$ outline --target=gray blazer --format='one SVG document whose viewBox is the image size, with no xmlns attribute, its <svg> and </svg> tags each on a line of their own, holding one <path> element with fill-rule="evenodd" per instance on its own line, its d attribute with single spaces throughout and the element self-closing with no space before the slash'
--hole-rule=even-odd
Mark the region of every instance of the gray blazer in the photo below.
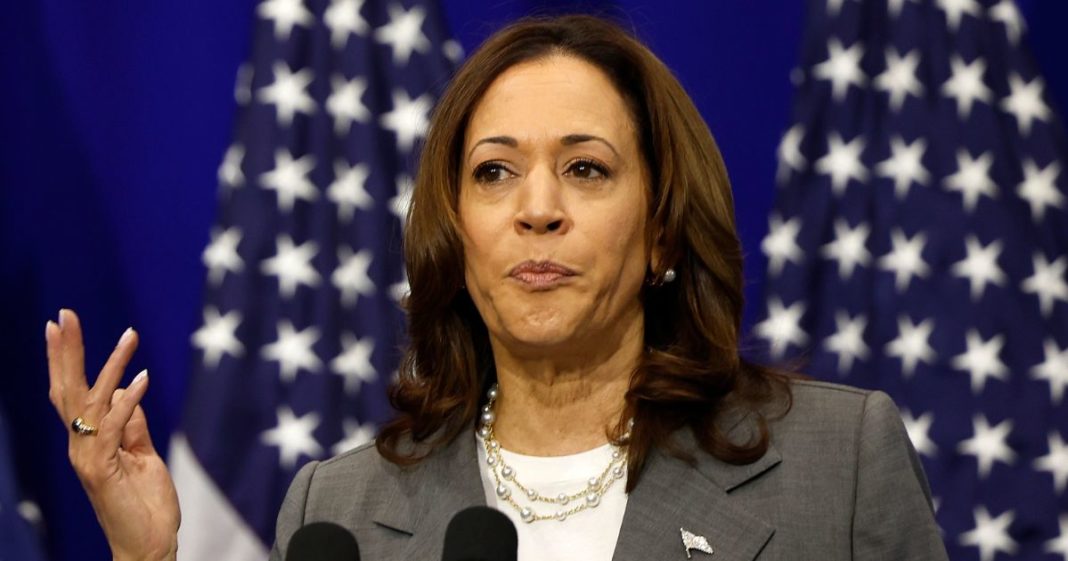
<svg viewBox="0 0 1068 561">
<path fill-rule="evenodd" d="M 711 557 L 693 550 L 694 559 L 714 561 L 885 560 L 918 561 L 948 559 L 931 511 L 929 487 L 893 402 L 886 394 L 807 380 L 794 383 L 794 405 L 788 415 L 772 424 L 771 448 L 758 462 L 741 466 L 726 464 L 698 450 L 687 430 L 678 432 L 678 441 L 698 456 L 694 466 L 658 452 L 651 453 L 639 483 L 629 497 L 613 559 L 617 561 L 666 561 L 686 559 L 679 528 L 704 536 L 715 550 Z M 414 467 L 402 469 L 383 460 L 369 444 L 326 461 L 308 463 L 294 478 L 278 517 L 276 541 L 270 559 L 281 561 L 292 534 L 305 523 L 330 520 L 354 532 L 364 561 L 408 560 L 435 561 L 440 559 L 446 525 L 454 513 L 468 506 L 485 504 L 473 433 L 467 433 Z M 754 427 L 751 418 L 734 420 L 730 435 L 742 436 Z"/>
</svg>

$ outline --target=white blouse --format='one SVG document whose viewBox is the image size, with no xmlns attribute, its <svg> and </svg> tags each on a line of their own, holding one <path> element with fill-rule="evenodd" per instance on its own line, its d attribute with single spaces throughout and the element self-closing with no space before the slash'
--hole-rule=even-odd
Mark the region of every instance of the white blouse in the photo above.
<svg viewBox="0 0 1068 561">
<path fill-rule="evenodd" d="M 607 490 L 597 507 L 584 510 L 569 517 L 563 521 L 547 520 L 525 523 L 514 507 L 496 496 L 496 482 L 487 461 L 487 455 L 482 439 L 477 436 L 480 471 L 487 504 L 505 513 L 515 524 L 518 535 L 518 561 L 611 561 L 622 522 L 627 500 L 625 491 L 626 478 L 619 479 Z M 571 455 L 548 457 L 521 455 L 501 448 L 501 454 L 506 464 L 514 468 L 516 480 L 546 496 L 555 496 L 561 493 L 572 494 L 584 488 L 590 478 L 599 475 L 611 461 L 612 445 L 606 444 L 601 447 Z M 513 486 L 513 498 L 521 506 L 528 506 L 539 514 L 550 514 L 570 507 L 544 503 L 532 503 Z"/>
</svg>

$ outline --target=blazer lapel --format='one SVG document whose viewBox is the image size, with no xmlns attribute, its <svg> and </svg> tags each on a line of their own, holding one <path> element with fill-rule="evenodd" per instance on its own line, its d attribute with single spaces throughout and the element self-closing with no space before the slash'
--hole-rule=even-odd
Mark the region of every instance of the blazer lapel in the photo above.
<svg viewBox="0 0 1068 561">
<path fill-rule="evenodd" d="M 412 535 L 402 559 L 440 559 L 447 525 L 457 512 L 467 507 L 486 504 L 480 476 L 474 437 L 472 430 L 463 430 L 453 442 L 414 466 L 400 469 L 399 483 L 391 500 L 381 506 L 372 518 L 377 524 Z"/>
<path fill-rule="evenodd" d="M 730 492 L 779 465 L 781 455 L 772 447 L 759 461 L 749 465 L 735 466 L 716 460 L 699 449 L 689 432 L 685 430 L 675 434 L 681 449 L 693 452 L 698 461 L 695 467 L 658 451 L 651 453 L 639 483 L 629 497 L 613 561 L 686 560 L 686 551 L 681 534 L 682 529 L 705 538 L 715 553 L 711 556 L 696 550 L 691 551 L 692 559 L 699 561 L 751 561 L 759 554 L 774 533 L 774 528 L 759 517 L 747 511 L 738 500 L 732 499 Z"/>
</svg>

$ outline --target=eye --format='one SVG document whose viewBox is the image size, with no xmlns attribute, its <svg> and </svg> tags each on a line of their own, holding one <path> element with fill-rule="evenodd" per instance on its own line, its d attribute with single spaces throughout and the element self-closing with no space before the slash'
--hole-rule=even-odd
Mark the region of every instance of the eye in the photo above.
<svg viewBox="0 0 1068 561">
<path fill-rule="evenodd" d="M 500 181 L 506 179 L 513 174 L 504 165 L 499 162 L 487 162 L 477 166 L 472 175 L 475 181 L 479 183 L 491 183 Z"/>
<path fill-rule="evenodd" d="M 610 176 L 608 169 L 604 166 L 592 160 L 586 159 L 574 161 L 567 169 L 564 174 L 573 176 L 583 180 L 599 180 L 604 179 Z"/>
</svg>

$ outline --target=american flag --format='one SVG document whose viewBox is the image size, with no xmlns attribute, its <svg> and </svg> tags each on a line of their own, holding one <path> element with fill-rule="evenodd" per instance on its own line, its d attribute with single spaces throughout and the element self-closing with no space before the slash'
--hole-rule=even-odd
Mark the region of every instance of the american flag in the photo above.
<svg viewBox="0 0 1068 561">
<path fill-rule="evenodd" d="M 435 2 L 415 0 L 264 0 L 257 6 L 252 59 L 239 69 L 235 92 L 239 108 L 235 137 L 219 168 L 219 212 L 202 258 L 207 270 L 202 324 L 191 337 L 196 361 L 180 431 L 173 441 L 170 461 L 184 511 L 179 553 L 186 559 L 263 559 L 274 536 L 275 517 L 292 476 L 307 460 L 328 458 L 372 439 L 377 425 L 391 416 L 384 390 L 396 369 L 404 323 L 398 300 L 407 291 L 400 242 L 417 147 L 425 133 L 431 109 L 463 53 L 458 43 L 448 39 L 442 11 Z"/>
<path fill-rule="evenodd" d="M 1066 137 L 1028 50 L 1025 24 L 1012 0 L 812 0 L 796 81 L 793 121 L 780 143 L 777 202 L 761 247 L 769 260 L 765 312 L 753 332 L 768 341 L 773 356 L 807 361 L 808 373 L 859 386 L 885 390 L 895 398 L 932 486 L 937 517 L 951 560 L 1068 560 L 1068 346 L 1068 207 L 1065 195 Z"/>
</svg>

